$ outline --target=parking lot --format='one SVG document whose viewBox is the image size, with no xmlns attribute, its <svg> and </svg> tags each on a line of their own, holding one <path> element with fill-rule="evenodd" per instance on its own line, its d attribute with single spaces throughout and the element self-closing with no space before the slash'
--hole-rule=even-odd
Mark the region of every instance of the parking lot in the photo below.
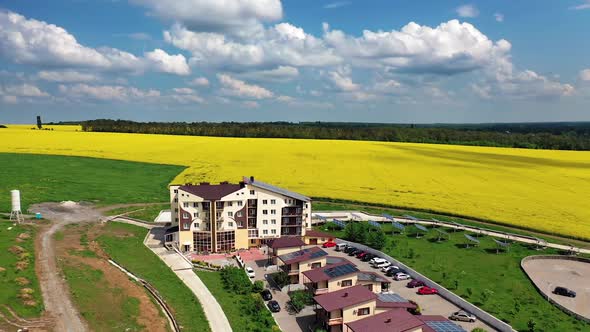
<svg viewBox="0 0 590 332">
<path fill-rule="evenodd" d="M 344 253 L 335 251 L 333 247 L 325 249 L 329 256 L 345 258 L 355 264 L 359 270 L 376 272 L 391 281 L 390 290 L 409 300 L 412 300 L 419 304 L 424 315 L 440 315 L 448 318 L 452 313 L 461 309 L 438 295 L 417 295 L 418 288 L 406 288 L 407 281 L 395 281 L 392 277 L 388 277 L 379 270 L 371 267 L 368 262 L 363 262 L 355 257 L 351 257 Z M 281 292 L 273 289 L 273 299 L 277 300 L 281 306 L 281 312 L 273 314 L 282 331 L 290 332 L 307 331 L 307 326 L 311 325 L 315 321 L 315 317 L 311 307 L 306 308 L 298 314 L 292 314 L 287 311 L 287 303 L 289 299 L 287 292 Z M 246 265 L 252 267 L 256 274 L 256 280 L 264 280 L 267 287 L 272 288 L 265 276 L 276 271 L 276 269 L 266 267 L 266 259 L 262 260 L 246 262 Z M 495 329 L 478 320 L 476 323 L 458 322 L 466 331 L 470 331 L 478 326 L 488 331 L 495 331 Z"/>
</svg>

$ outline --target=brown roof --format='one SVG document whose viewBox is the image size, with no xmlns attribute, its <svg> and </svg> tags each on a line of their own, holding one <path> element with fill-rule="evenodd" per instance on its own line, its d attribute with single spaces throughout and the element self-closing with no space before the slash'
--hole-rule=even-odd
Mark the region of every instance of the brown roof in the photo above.
<svg viewBox="0 0 590 332">
<path fill-rule="evenodd" d="M 314 297 L 314 300 L 325 310 L 329 312 L 335 310 L 341 309 L 365 302 L 376 299 L 378 296 L 364 286 L 358 284 L 357 286 L 349 287 L 338 291 L 332 292 Z"/>
<path fill-rule="evenodd" d="M 311 282 L 316 282 L 329 280 L 333 278 L 351 274 L 355 274 L 359 271 L 354 264 L 344 258 L 343 261 L 335 264 L 327 265 L 326 266 L 302 272 Z M 337 268 L 343 266 L 351 266 L 345 270 L 341 273 L 332 273 L 339 270 Z"/>
<path fill-rule="evenodd" d="M 278 256 L 278 257 L 285 265 L 294 264 L 292 263 L 302 262 L 323 257 L 328 255 L 328 253 L 318 247 L 313 247 L 311 248 L 304 249 L 286 254 Z"/>
<path fill-rule="evenodd" d="M 387 279 L 379 274 L 374 272 L 368 271 L 361 271 L 357 274 L 359 282 L 360 281 L 369 281 L 386 283 L 390 283 L 389 279 Z"/>
<path fill-rule="evenodd" d="M 366 318 L 358 320 L 353 322 L 347 323 L 349 329 L 355 332 L 373 332 L 378 331 L 399 332 L 412 331 L 419 327 L 422 327 L 423 331 L 432 331 L 424 322 L 417 318 L 418 317 L 411 314 L 405 309 L 394 309 Z M 425 326 L 428 329 L 424 329 Z"/>
<path fill-rule="evenodd" d="M 237 191 L 241 189 L 241 185 L 237 184 L 224 183 L 218 184 L 212 184 L 204 183 L 197 185 L 182 185 L 179 189 L 195 195 L 204 199 L 205 200 L 218 200 L 227 195 Z"/>
<path fill-rule="evenodd" d="M 281 237 L 273 240 L 270 246 L 271 248 L 276 249 L 282 248 L 301 247 L 305 245 L 305 243 L 298 237 Z"/>
<path fill-rule="evenodd" d="M 331 234 L 328 233 L 315 230 L 306 230 L 305 232 L 305 236 L 308 237 L 316 237 L 331 238 L 335 238 L 335 236 Z"/>
</svg>

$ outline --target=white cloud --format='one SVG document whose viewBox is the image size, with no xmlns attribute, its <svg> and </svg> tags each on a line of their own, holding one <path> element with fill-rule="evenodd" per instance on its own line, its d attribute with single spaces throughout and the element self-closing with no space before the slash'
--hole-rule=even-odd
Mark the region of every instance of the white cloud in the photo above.
<svg viewBox="0 0 590 332">
<path fill-rule="evenodd" d="M 345 66 L 339 68 L 335 71 L 328 72 L 327 75 L 328 79 L 337 90 L 344 92 L 350 92 L 359 90 L 360 86 L 352 81 L 350 67 Z"/>
<path fill-rule="evenodd" d="M 391 94 L 400 92 L 400 89 L 402 85 L 401 83 L 395 80 L 388 80 L 382 81 L 376 83 L 373 88 L 374 91 L 377 92 L 385 94 Z"/>
<path fill-rule="evenodd" d="M 120 70 L 140 72 L 154 67 L 156 71 L 180 74 L 185 74 L 188 67 L 183 55 L 170 55 L 159 49 L 146 53 L 146 59 L 118 49 L 108 47 L 92 48 L 81 45 L 74 36 L 61 27 L 41 21 L 30 19 L 16 13 L 7 11 L 0 11 L 0 55 L 11 61 L 21 64 L 31 64 L 45 66 L 75 67 L 96 68 L 102 70 Z"/>
<path fill-rule="evenodd" d="M 292 97 L 284 95 L 280 95 L 282 96 L 277 97 L 277 101 L 288 103 L 293 102 L 295 99 Z"/>
<path fill-rule="evenodd" d="M 226 74 L 218 74 L 217 77 L 222 86 L 221 93 L 224 95 L 238 97 L 242 98 L 265 99 L 272 98 L 274 93 L 260 86 L 248 84 L 243 81 L 234 78 Z"/>
<path fill-rule="evenodd" d="M 189 85 L 202 87 L 207 86 L 210 84 L 208 79 L 204 77 L 197 77 L 189 82 Z"/>
<path fill-rule="evenodd" d="M 470 4 L 465 4 L 467 5 L 458 6 L 460 7 L 456 8 L 456 12 L 460 17 L 473 18 L 478 16 L 479 15 L 479 11 L 474 5 Z"/>
<path fill-rule="evenodd" d="M 289 66 L 279 66 L 275 68 L 267 70 L 253 71 L 246 72 L 240 75 L 241 78 L 250 79 L 258 81 L 279 82 L 286 82 L 291 81 L 299 76 L 299 71 L 297 68 Z"/>
<path fill-rule="evenodd" d="M 504 20 L 504 14 L 500 13 L 496 13 L 495 12 L 494 17 L 497 22 L 503 22 Z"/>
<path fill-rule="evenodd" d="M 179 94 L 195 94 L 196 92 L 196 91 L 190 88 L 174 88 L 173 91 Z"/>
<path fill-rule="evenodd" d="M 160 92 L 152 89 L 148 90 L 143 90 L 133 87 L 106 85 L 98 85 L 77 84 L 73 85 L 59 85 L 59 91 L 67 97 L 81 99 L 87 98 L 102 101 L 115 101 L 126 102 L 136 100 L 144 100 L 148 98 L 160 97 Z"/>
<path fill-rule="evenodd" d="M 44 71 L 46 70 L 38 72 L 37 77 L 43 80 L 53 82 L 87 82 L 96 81 L 100 78 L 94 74 L 81 72 L 72 70 L 56 71 Z"/>
<path fill-rule="evenodd" d="M 478 84 L 473 84 L 471 87 L 474 93 L 480 97 L 487 99 L 497 96 L 515 99 L 549 99 L 570 96 L 574 94 L 575 90 L 574 86 L 553 80 L 530 70 L 526 70 L 519 72 L 509 71 L 498 73 L 494 78 Z"/>
<path fill-rule="evenodd" d="M 577 5 L 570 7 L 570 9 L 575 10 L 581 10 L 590 9 L 590 0 L 584 0 L 583 2 Z"/>
<path fill-rule="evenodd" d="M 352 3 L 352 1 L 336 1 L 338 2 L 334 2 L 326 4 L 323 8 L 328 9 L 335 9 L 351 5 Z"/>
<path fill-rule="evenodd" d="M 169 55 L 164 51 L 160 49 L 156 49 L 151 52 L 147 52 L 145 55 L 148 60 L 156 67 L 157 71 L 179 75 L 189 75 L 191 71 L 188 65 L 184 56 L 180 54 L 176 55 Z"/>
<path fill-rule="evenodd" d="M 583 69 L 585 70 L 581 70 L 579 74 L 579 78 L 583 81 L 590 81 L 590 69 Z"/>
<path fill-rule="evenodd" d="M 23 83 L 23 84 L 7 86 L 2 90 L 4 90 L 3 94 L 15 96 L 20 97 L 48 97 L 49 95 L 47 92 L 43 91 L 36 86 L 27 83 Z"/>
</svg>

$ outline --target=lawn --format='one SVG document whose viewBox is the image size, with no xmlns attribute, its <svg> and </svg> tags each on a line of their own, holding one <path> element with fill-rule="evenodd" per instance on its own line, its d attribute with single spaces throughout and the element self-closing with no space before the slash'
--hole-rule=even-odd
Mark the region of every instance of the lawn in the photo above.
<svg viewBox="0 0 590 332">
<path fill-rule="evenodd" d="M 584 197 L 590 197 L 590 151 L 561 151 L 378 142 L 202 137 L 160 135 L 63 131 L 42 131 L 14 128 L 0 129 L 0 152 L 33 153 L 71 155 L 190 166 L 175 178 L 174 182 L 225 181 L 238 182 L 241 176 L 253 175 L 261 180 L 315 197 L 326 197 L 432 211 L 471 217 L 532 229 L 586 239 L 590 239 L 590 210 Z M 129 201 L 138 196 L 133 190 L 116 190 L 111 194 Z M 67 171 L 59 185 L 81 177 L 68 177 Z M 8 165 L 20 171 L 23 165 L 14 160 Z M 67 191 L 59 198 L 68 200 L 73 191 Z M 141 184 L 155 186 L 156 181 L 150 180 Z M 94 186 L 95 192 L 104 193 L 104 188 Z M 154 191 L 142 200 L 150 202 Z M 17 171 L 16 177 L 24 178 L 24 172 Z M 157 192 L 158 200 L 165 198 L 162 192 Z M 130 179 L 135 177 L 135 172 L 128 172 Z M 94 195 L 93 191 L 86 190 L 88 196 Z M 35 194 L 24 192 L 23 197 Z M 19 183 L 9 183 L 11 187 Z"/>
<path fill-rule="evenodd" d="M 170 210 L 170 203 L 165 204 L 157 204 L 140 207 L 136 206 L 132 207 L 127 207 L 110 210 L 104 213 L 111 215 L 117 215 L 125 213 L 126 216 L 133 218 L 151 222 L 156 218 L 161 210 Z"/>
<path fill-rule="evenodd" d="M 236 294 L 227 290 L 222 280 L 219 272 L 196 271 L 196 273 L 219 303 L 228 319 L 234 332 L 242 332 L 257 331 L 261 332 L 266 331 L 273 331 L 273 329 L 262 326 L 256 323 L 252 312 L 247 312 L 242 308 L 243 304 L 251 294 Z M 269 311 L 265 309 L 263 309 L 256 314 L 271 315 Z"/>
<path fill-rule="evenodd" d="M 190 331 L 201 332 L 210 331 L 209 325 L 198 299 L 194 295 L 162 261 L 142 243 L 148 231 L 143 228 L 126 224 L 112 222 L 105 225 L 105 233 L 97 238 L 98 242 L 110 257 L 130 271 L 152 284 L 169 305 L 173 308 L 177 320 L 182 327 L 184 331 Z"/>
<path fill-rule="evenodd" d="M 38 281 L 35 271 L 35 266 L 34 241 L 36 230 L 35 226 L 19 225 L 14 226 L 11 222 L 4 220 L 0 220 L 0 303 L 8 305 L 21 317 L 38 317 L 44 309 Z"/>
<path fill-rule="evenodd" d="M 481 243 L 479 247 L 461 248 L 466 242 L 463 232 L 450 233 L 450 240 L 437 242 L 437 233 L 431 230 L 426 237 L 416 238 L 412 235 L 389 235 L 387 243 L 383 251 L 411 267 L 471 302 L 510 324 L 517 330 L 528 330 L 527 323 L 532 319 L 537 323 L 535 331 L 590 331 L 590 325 L 574 319 L 549 303 L 539 294 L 520 267 L 520 260 L 528 255 L 547 254 L 557 254 L 555 250 L 548 249 L 541 251 L 534 250 L 520 244 L 511 245 L 509 252 L 496 254 L 496 246 L 490 237 L 480 237 Z M 342 231 L 331 232 L 337 236 L 342 236 Z M 391 231 L 391 226 L 385 228 L 386 233 Z"/>
<path fill-rule="evenodd" d="M 2 165 L 2 174 L 0 181 L 0 212 L 10 212 L 10 190 L 17 189 L 21 190 L 22 208 L 25 212 L 30 204 L 42 202 L 57 202 L 66 200 L 94 202 L 101 205 L 123 203 L 165 202 L 170 199 L 166 186 L 184 167 L 90 158 L 4 153 L 0 153 L 0 165 Z"/>
</svg>

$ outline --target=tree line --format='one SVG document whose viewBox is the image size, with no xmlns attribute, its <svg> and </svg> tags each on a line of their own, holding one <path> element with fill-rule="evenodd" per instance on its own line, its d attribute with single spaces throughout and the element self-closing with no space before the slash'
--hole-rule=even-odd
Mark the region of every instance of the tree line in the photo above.
<svg viewBox="0 0 590 332">
<path fill-rule="evenodd" d="M 181 135 L 231 137 L 274 138 L 352 140 L 446 144 L 562 150 L 590 150 L 590 123 L 540 123 L 518 124 L 477 124 L 453 125 L 445 124 L 423 125 L 359 123 L 303 122 L 299 123 L 281 122 L 224 122 L 220 123 L 202 122 L 139 122 L 120 120 L 99 119 L 81 122 L 83 131 Z"/>
</svg>

